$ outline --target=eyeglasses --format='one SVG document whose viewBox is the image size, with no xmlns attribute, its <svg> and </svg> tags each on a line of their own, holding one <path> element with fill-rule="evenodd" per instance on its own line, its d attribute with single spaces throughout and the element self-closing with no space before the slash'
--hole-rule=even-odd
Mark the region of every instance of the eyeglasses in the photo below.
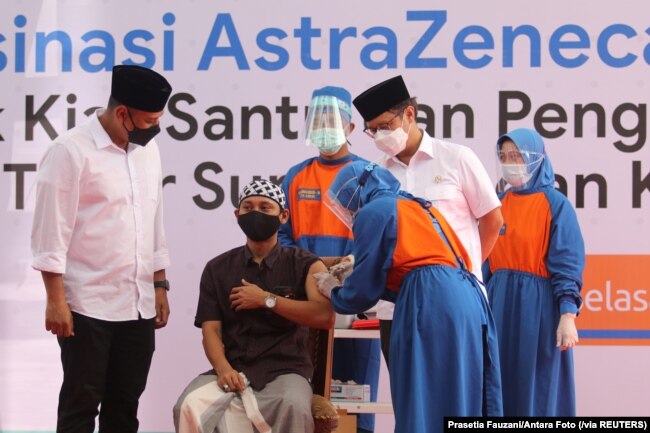
<svg viewBox="0 0 650 433">
<path fill-rule="evenodd" d="M 373 139 L 378 131 L 383 131 L 392 130 L 391 125 L 396 118 L 404 113 L 405 108 L 397 113 L 389 120 L 379 125 L 375 128 L 366 127 L 363 131 L 366 134 Z"/>
</svg>

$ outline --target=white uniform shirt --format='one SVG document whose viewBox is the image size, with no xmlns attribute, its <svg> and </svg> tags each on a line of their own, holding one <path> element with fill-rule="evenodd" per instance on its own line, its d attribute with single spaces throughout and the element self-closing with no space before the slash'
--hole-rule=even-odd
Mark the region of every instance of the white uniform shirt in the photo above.
<svg viewBox="0 0 650 433">
<path fill-rule="evenodd" d="M 94 318 L 111 321 L 122 321 L 155 317 L 155 290 L 153 286 L 153 275 L 155 271 L 167 268 L 170 263 L 163 227 L 162 175 L 159 151 L 154 139 L 143 147 L 129 142 L 127 153 L 114 144 L 99 122 L 97 111 L 88 122 L 69 131 L 57 138 L 42 159 L 38 171 L 36 204 L 32 234 L 33 267 L 38 270 L 63 274 L 66 300 L 72 311 Z"/>
<path fill-rule="evenodd" d="M 482 281 L 482 259 L 481 246 L 477 220 L 501 205 L 487 172 L 474 152 L 466 146 L 434 139 L 423 130 L 423 138 L 417 151 L 407 166 L 395 157 L 384 156 L 380 164 L 388 169 L 401 183 L 401 189 L 430 201 L 442 213 L 465 247 L 472 263 L 472 272 Z M 394 304 L 380 301 L 377 316 L 383 320 L 391 320 Z"/>
</svg>

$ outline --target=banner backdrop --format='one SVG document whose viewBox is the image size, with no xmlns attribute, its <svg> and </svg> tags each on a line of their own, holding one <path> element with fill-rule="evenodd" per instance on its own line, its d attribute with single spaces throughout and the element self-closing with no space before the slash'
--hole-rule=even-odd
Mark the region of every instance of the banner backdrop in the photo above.
<svg viewBox="0 0 650 433">
<path fill-rule="evenodd" d="M 56 339 L 44 330 L 44 290 L 39 273 L 31 269 L 30 234 L 34 205 L 35 181 L 40 159 L 52 139 L 80 122 L 109 99 L 111 66 L 122 63 L 143 65 L 163 73 L 174 87 L 158 140 L 163 160 L 166 228 L 173 263 L 168 272 L 172 313 L 168 327 L 157 332 L 157 348 L 140 412 L 143 430 L 172 431 L 171 406 L 187 381 L 209 367 L 201 349 L 200 331 L 192 327 L 201 272 L 207 260 L 245 241 L 232 213 L 241 186 L 256 176 L 279 181 L 290 166 L 317 153 L 304 145 L 303 120 L 312 89 L 326 85 L 344 86 L 354 95 L 383 80 L 400 73 L 420 104 L 419 122 L 431 135 L 472 147 L 497 183 L 495 140 L 507 130 L 530 126 L 542 133 L 557 175 L 557 186 L 575 206 L 585 239 L 588 257 L 583 294 L 585 301 L 578 323 L 582 344 L 596 348 L 576 348 L 576 366 L 605 360 L 612 381 L 599 383 L 617 397 L 613 415 L 642 410 L 634 391 L 616 392 L 631 377 L 640 394 L 648 373 L 627 368 L 628 356 L 650 360 L 650 157 L 648 141 L 648 101 L 650 94 L 650 22 L 645 1 L 602 2 L 578 1 L 517 2 L 427 1 L 241 1 L 5 0 L 0 18 L 0 172 L 0 430 L 53 429 L 61 377 Z M 354 112 L 357 129 L 350 139 L 354 153 L 375 161 L 380 154 L 364 134 L 361 117 Z M 579 415 L 600 410 L 590 391 L 601 390 L 578 374 Z M 640 346 L 632 352 L 619 346 Z"/>
</svg>

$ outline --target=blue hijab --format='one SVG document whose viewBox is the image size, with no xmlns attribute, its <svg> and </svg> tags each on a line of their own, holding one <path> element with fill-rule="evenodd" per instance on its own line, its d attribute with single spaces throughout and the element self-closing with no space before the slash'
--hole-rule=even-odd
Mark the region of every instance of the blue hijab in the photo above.
<svg viewBox="0 0 650 433">
<path fill-rule="evenodd" d="M 549 158 L 545 151 L 544 143 L 540 134 L 536 130 L 525 128 L 519 128 L 506 133 L 497 140 L 497 152 L 501 149 L 503 142 L 509 139 L 515 144 L 520 151 L 528 151 L 543 154 L 543 159 L 540 166 L 536 169 L 531 178 L 523 187 L 512 188 L 517 191 L 523 191 L 538 190 L 547 187 L 554 187 L 555 183 L 555 178 L 553 169 Z M 524 157 L 524 163 L 530 163 L 525 156 Z"/>
<path fill-rule="evenodd" d="M 341 205 L 351 212 L 355 212 L 366 204 L 379 197 L 386 195 L 397 196 L 400 188 L 400 183 L 387 169 L 380 167 L 375 164 L 361 161 L 355 161 L 346 165 L 340 170 L 329 188 L 328 194 L 332 197 L 336 197 Z"/>
</svg>

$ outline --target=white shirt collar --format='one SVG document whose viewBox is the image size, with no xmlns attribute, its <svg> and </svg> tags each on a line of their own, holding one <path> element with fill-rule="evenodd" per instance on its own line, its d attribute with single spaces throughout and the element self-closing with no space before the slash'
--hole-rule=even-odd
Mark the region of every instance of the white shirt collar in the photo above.
<svg viewBox="0 0 650 433">
<path fill-rule="evenodd" d="M 103 108 L 98 108 L 95 112 L 90 118 L 90 130 L 93 137 L 95 143 L 98 149 L 103 149 L 108 147 L 113 146 L 122 150 L 122 148 L 114 143 L 113 142 L 108 133 L 104 128 L 99 120 L 99 116 L 102 114 L 105 109 Z M 129 142 L 126 151 L 129 152 L 136 149 L 142 147 L 136 145 L 134 146 Z"/>
<path fill-rule="evenodd" d="M 99 120 L 99 115 L 105 110 L 101 108 L 96 110 L 94 114 L 90 118 L 90 130 L 94 141 L 98 149 L 101 149 L 109 146 L 113 144 L 111 139 Z"/>
</svg>

